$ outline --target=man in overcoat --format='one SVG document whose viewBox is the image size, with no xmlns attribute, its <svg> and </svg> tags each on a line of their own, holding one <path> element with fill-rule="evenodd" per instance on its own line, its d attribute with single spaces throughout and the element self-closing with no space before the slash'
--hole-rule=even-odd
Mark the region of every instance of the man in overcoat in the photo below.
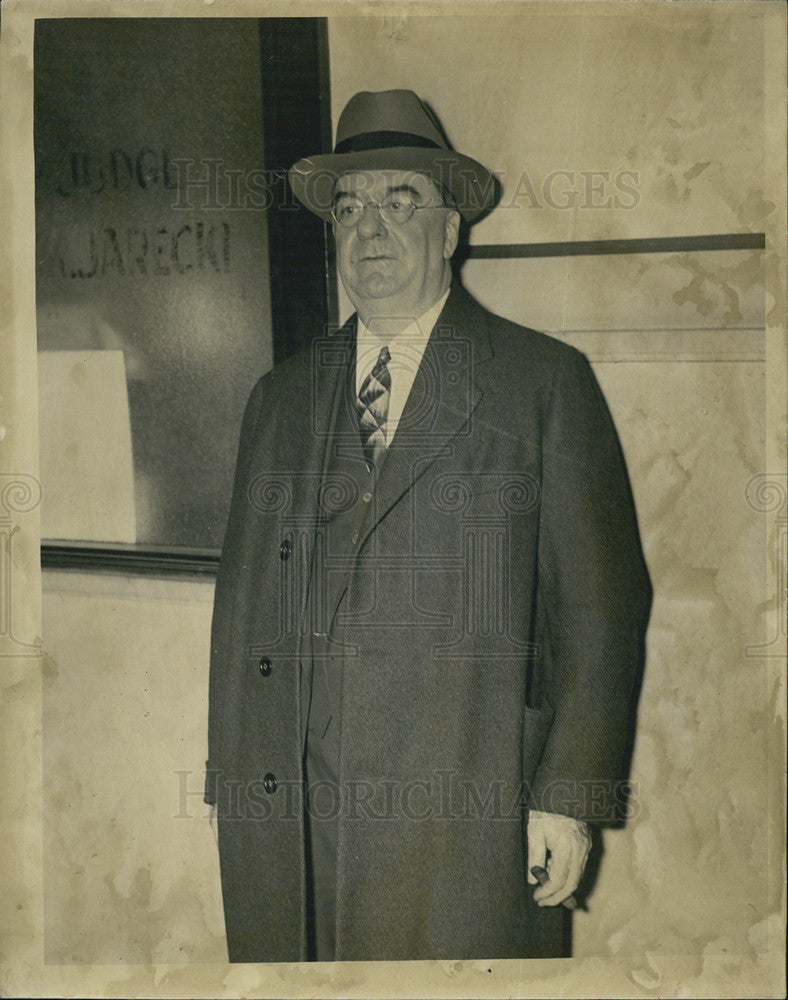
<svg viewBox="0 0 788 1000">
<path fill-rule="evenodd" d="M 231 512 L 217 581 L 213 626 L 206 798 L 216 813 L 230 961 L 517 958 L 566 954 L 566 917 L 588 856 L 591 824 L 617 819 L 625 803 L 627 757 L 650 594 L 624 462 L 610 416 L 587 361 L 571 346 L 488 313 L 463 288 L 451 268 L 462 221 L 470 225 L 494 204 L 492 176 L 479 163 L 450 149 L 431 112 L 411 91 L 356 94 L 340 116 L 335 152 L 297 162 L 288 175 L 296 197 L 333 226 L 339 275 L 357 312 L 334 334 L 316 328 L 312 349 L 279 365 L 257 383 L 244 416 Z"/>
</svg>

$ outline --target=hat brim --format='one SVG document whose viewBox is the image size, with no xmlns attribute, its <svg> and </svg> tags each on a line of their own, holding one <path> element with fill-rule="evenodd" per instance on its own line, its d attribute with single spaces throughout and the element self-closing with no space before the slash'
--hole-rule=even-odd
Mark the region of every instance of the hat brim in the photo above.
<svg viewBox="0 0 788 1000">
<path fill-rule="evenodd" d="M 298 200 L 316 215 L 330 222 L 334 195 L 334 186 L 338 178 L 349 173 L 372 170 L 399 170 L 426 173 L 450 192 L 463 219 L 469 224 L 477 221 L 494 207 L 500 193 L 500 184 L 491 172 L 476 161 L 453 150 L 410 147 L 387 147 L 359 152 L 319 155 L 300 160 L 291 167 L 288 173 L 289 183 Z"/>
</svg>

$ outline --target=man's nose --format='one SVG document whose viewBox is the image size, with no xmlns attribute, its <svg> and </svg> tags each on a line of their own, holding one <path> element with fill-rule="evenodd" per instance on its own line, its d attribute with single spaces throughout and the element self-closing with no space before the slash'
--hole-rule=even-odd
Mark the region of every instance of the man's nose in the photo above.
<svg viewBox="0 0 788 1000">
<path fill-rule="evenodd" d="M 356 227 L 358 236 L 363 239 L 370 239 L 380 235 L 384 235 L 386 231 L 383 221 L 381 218 L 379 208 L 374 203 L 366 203 L 361 217 Z"/>
</svg>

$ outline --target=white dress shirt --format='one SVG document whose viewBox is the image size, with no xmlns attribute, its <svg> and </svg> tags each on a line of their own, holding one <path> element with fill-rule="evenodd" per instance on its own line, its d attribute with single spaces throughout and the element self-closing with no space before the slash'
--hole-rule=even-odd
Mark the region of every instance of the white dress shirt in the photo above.
<svg viewBox="0 0 788 1000">
<path fill-rule="evenodd" d="M 356 377 L 356 394 L 360 389 L 362 384 L 377 362 L 381 349 L 387 345 L 391 358 L 388 367 L 391 378 L 391 387 L 385 432 L 386 448 L 390 445 L 398 426 L 431 333 L 449 293 L 448 289 L 432 307 L 393 337 L 382 337 L 369 330 L 359 318 L 357 334 Z"/>
</svg>

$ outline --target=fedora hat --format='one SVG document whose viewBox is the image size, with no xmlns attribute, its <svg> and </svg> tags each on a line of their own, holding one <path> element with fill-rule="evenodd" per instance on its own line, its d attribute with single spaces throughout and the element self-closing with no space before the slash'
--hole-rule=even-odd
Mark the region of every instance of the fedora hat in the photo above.
<svg viewBox="0 0 788 1000">
<path fill-rule="evenodd" d="M 432 112 L 413 91 L 405 90 L 390 90 L 379 92 L 359 92 L 350 99 L 339 118 L 334 153 L 317 155 L 299 160 L 288 170 L 289 183 L 296 196 L 310 211 L 330 222 L 335 182 L 340 176 L 352 172 L 374 170 L 411 170 L 425 173 L 450 192 L 462 217 L 470 224 L 494 206 L 498 185 L 494 176 L 478 162 L 451 149 Z"/>
</svg>

